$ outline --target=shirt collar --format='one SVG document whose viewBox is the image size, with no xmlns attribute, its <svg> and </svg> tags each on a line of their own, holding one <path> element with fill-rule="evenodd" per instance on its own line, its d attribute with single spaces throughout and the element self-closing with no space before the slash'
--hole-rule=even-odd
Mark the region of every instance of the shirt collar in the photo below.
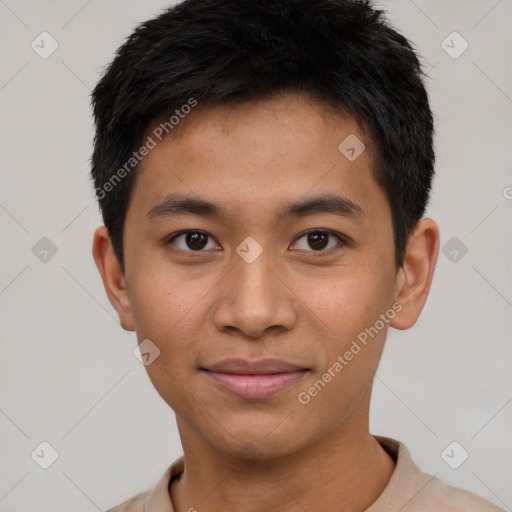
<svg viewBox="0 0 512 512">
<path fill-rule="evenodd" d="M 393 439 L 379 436 L 374 436 L 379 443 L 396 462 L 396 468 L 387 486 L 377 500 L 365 512 L 385 512 L 390 510 L 390 505 L 394 504 L 398 496 L 406 502 L 414 497 L 419 481 L 423 475 L 413 461 L 405 445 Z M 169 491 L 172 481 L 180 477 L 184 469 L 184 457 L 182 456 L 169 467 L 156 485 L 144 499 L 144 512 L 174 512 L 170 497 Z M 407 496 L 408 492 L 412 493 L 410 497 Z"/>
<path fill-rule="evenodd" d="M 145 498 L 144 505 L 144 512 L 175 512 L 171 502 L 169 492 L 172 481 L 178 478 L 183 473 L 184 465 L 184 458 L 183 456 L 178 459 L 169 467 L 153 489 L 151 491 Z"/>
</svg>

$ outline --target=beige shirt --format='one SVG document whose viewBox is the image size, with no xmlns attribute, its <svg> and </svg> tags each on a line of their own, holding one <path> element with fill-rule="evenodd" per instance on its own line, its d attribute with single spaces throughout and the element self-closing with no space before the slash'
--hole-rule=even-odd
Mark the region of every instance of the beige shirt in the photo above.
<svg viewBox="0 0 512 512">
<path fill-rule="evenodd" d="M 504 512 L 498 507 L 472 493 L 449 486 L 437 478 L 426 474 L 420 471 L 413 461 L 405 445 L 389 438 L 374 436 L 377 440 L 396 462 L 396 468 L 388 484 L 378 499 L 365 512 Z M 184 467 L 184 460 L 182 456 L 170 466 L 157 484 L 152 490 L 139 494 L 106 512 L 174 512 L 169 493 L 170 484 L 182 474 Z"/>
</svg>

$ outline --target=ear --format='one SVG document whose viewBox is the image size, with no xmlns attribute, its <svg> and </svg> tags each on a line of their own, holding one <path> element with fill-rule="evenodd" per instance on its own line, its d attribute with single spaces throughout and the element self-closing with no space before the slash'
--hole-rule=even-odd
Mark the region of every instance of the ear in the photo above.
<svg viewBox="0 0 512 512">
<path fill-rule="evenodd" d="M 413 326 L 416 322 L 425 304 L 430 288 L 439 251 L 439 230 L 437 224 L 431 219 L 420 219 L 408 241 L 404 261 L 397 275 L 397 290 L 395 300 L 401 304 L 402 308 L 390 323 L 392 327 L 399 329 L 407 329 Z"/>
<path fill-rule="evenodd" d="M 118 313 L 121 325 L 125 330 L 134 331 L 134 325 L 129 295 L 126 281 L 118 260 L 114 252 L 113 246 L 106 227 L 102 226 L 96 230 L 94 235 L 92 253 L 97 267 L 100 273 L 106 293 L 112 305 Z"/>
</svg>

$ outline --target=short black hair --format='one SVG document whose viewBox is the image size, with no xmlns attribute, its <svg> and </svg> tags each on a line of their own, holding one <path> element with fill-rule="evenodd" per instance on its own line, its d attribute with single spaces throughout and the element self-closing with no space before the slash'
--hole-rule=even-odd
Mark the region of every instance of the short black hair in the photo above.
<svg viewBox="0 0 512 512">
<path fill-rule="evenodd" d="M 272 97 L 281 93 L 305 93 L 351 115 L 363 129 L 368 128 L 376 148 L 373 171 L 376 180 L 385 191 L 392 213 L 396 266 L 402 265 L 408 237 L 425 211 L 434 174 L 433 119 L 423 81 L 426 75 L 410 42 L 390 26 L 383 11 L 376 9 L 369 0 L 186 0 L 169 8 L 156 17 L 139 25 L 120 48 L 92 93 L 93 110 L 96 128 L 91 173 L 100 207 L 116 255 L 124 272 L 123 231 L 127 209 L 140 155 L 134 156 L 145 140 L 149 127 L 157 120 L 180 113 L 185 105 L 233 104 Z M 168 121 L 166 131 L 173 127 Z"/>
</svg>

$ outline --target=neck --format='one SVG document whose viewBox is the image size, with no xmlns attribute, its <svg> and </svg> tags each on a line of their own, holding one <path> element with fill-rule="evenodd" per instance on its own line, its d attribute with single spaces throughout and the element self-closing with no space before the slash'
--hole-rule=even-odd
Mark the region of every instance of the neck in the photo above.
<svg viewBox="0 0 512 512">
<path fill-rule="evenodd" d="M 289 455 L 270 459 L 244 458 L 228 455 L 215 449 L 196 433 L 186 427 L 178 417 L 178 423 L 184 449 L 185 471 L 179 480 L 175 481 L 171 487 L 171 499 L 176 512 L 187 512 L 191 510 L 207 510 L 211 512 L 226 512 L 238 510 L 249 512 L 269 511 L 294 512 L 309 510 L 347 510 L 362 512 L 375 502 L 388 483 L 395 468 L 394 462 L 367 429 L 353 431 L 341 426 L 319 441 Z"/>
</svg>

